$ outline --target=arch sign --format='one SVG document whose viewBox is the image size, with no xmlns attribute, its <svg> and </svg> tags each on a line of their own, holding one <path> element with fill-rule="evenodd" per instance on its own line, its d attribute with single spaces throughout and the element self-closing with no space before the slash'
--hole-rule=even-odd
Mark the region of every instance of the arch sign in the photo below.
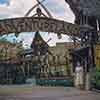
<svg viewBox="0 0 100 100">
<path fill-rule="evenodd" d="M 75 35 L 78 35 L 79 31 L 79 26 L 77 25 L 62 21 L 51 18 L 37 17 L 23 17 L 19 18 L 15 18 L 9 19 L 0 20 L 0 33 L 1 35 L 10 33 L 14 33 L 27 32 L 34 32 L 38 31 L 47 32 L 53 32 L 59 34 Z"/>
</svg>

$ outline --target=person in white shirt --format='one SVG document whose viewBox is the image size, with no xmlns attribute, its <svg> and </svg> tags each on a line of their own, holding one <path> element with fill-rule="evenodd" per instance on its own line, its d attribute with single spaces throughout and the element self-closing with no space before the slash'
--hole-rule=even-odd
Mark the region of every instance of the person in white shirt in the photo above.
<svg viewBox="0 0 100 100">
<path fill-rule="evenodd" d="M 82 88 L 83 86 L 83 68 L 80 63 L 81 62 L 77 62 L 77 65 L 75 69 L 75 86 L 78 88 Z"/>
</svg>

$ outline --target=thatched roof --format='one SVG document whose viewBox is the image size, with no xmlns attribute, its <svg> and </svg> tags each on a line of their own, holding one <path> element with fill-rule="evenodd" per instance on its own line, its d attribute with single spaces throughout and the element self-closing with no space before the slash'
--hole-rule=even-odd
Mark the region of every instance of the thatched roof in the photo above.
<svg viewBox="0 0 100 100">
<path fill-rule="evenodd" d="M 77 12 L 78 14 L 81 9 L 84 13 L 85 14 L 89 16 L 93 16 L 100 19 L 100 0 L 65 0 L 70 6 L 73 11 L 76 15 Z"/>
<path fill-rule="evenodd" d="M 46 53 L 47 51 L 48 53 L 48 48 L 49 46 L 43 39 L 39 33 L 40 32 L 36 32 L 35 35 L 35 36 L 32 42 L 31 47 L 32 48 L 35 55 L 38 55 L 38 52 L 40 52 L 40 55 L 45 55 Z"/>
</svg>

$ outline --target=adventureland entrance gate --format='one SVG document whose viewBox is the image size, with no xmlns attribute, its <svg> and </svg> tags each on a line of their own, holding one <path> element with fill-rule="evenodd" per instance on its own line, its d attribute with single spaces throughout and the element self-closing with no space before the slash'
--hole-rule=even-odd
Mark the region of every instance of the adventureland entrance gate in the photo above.
<svg viewBox="0 0 100 100">
<path fill-rule="evenodd" d="M 42 0 L 40 3 L 39 0 L 37 0 L 38 4 L 31 8 L 27 14 L 26 13 L 25 17 L 15 18 L 0 20 L 0 35 L 10 34 L 11 33 L 15 33 L 17 35 L 22 32 L 36 32 L 40 31 L 45 32 L 52 32 L 57 34 L 59 38 L 61 38 L 61 34 L 65 34 L 71 36 L 78 36 L 79 38 L 80 33 L 80 29 L 79 25 L 74 24 L 59 20 L 52 18 L 50 14 L 41 2 L 45 1 L 46 0 Z M 48 17 L 42 13 L 40 8 L 39 7 L 35 10 L 37 10 L 37 13 L 31 17 L 27 17 L 30 12 L 37 6 L 40 5 L 44 8 L 44 9 L 49 17 Z"/>
<path fill-rule="evenodd" d="M 41 4 L 42 7 L 44 8 L 47 13 L 49 17 L 48 17 L 42 13 L 40 8 L 39 7 L 35 10 L 37 10 L 37 13 L 31 17 L 25 17 L 27 16 L 18 18 L 12 18 L 1 20 L 0 21 L 0 35 L 10 34 L 11 33 L 15 33 L 17 35 L 22 32 L 36 32 L 40 31 L 45 32 L 49 32 L 56 33 L 59 39 L 60 37 L 61 39 L 61 34 L 65 34 L 71 36 L 79 36 L 80 30 L 80 29 L 79 25 L 74 24 L 59 20 L 52 18 L 51 16 L 44 6 L 40 3 L 42 2 L 39 2 L 39 0 L 37 0 L 38 4 L 37 5 Z M 28 15 L 34 7 L 33 8 L 29 10 L 29 12 L 25 15 Z"/>
<path fill-rule="evenodd" d="M 8 19 L 0 20 L 0 35 L 10 34 L 11 33 L 15 33 L 17 35 L 22 32 L 38 32 L 36 31 L 50 32 L 57 33 L 58 37 L 60 36 L 61 38 L 61 34 L 65 34 L 71 36 L 76 35 L 74 36 L 78 36 L 79 32 L 79 26 L 74 24 L 68 23 L 64 21 L 57 20 L 52 18 L 44 17 L 22 17 L 20 18 L 16 18 Z M 54 82 L 53 83 L 54 85 Z M 71 86 L 71 83 L 70 84 Z"/>
</svg>

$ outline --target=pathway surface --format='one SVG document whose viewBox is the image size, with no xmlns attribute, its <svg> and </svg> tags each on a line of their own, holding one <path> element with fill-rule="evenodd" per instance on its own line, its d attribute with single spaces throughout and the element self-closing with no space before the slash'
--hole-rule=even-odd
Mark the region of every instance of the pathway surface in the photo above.
<svg viewBox="0 0 100 100">
<path fill-rule="evenodd" d="M 77 89 L 73 88 L 61 87 L 32 87 L 32 91 L 30 91 L 23 93 L 25 92 L 17 93 L 0 93 L 0 100 L 100 100 L 100 94 L 96 92 L 86 91 L 81 91 Z"/>
</svg>

